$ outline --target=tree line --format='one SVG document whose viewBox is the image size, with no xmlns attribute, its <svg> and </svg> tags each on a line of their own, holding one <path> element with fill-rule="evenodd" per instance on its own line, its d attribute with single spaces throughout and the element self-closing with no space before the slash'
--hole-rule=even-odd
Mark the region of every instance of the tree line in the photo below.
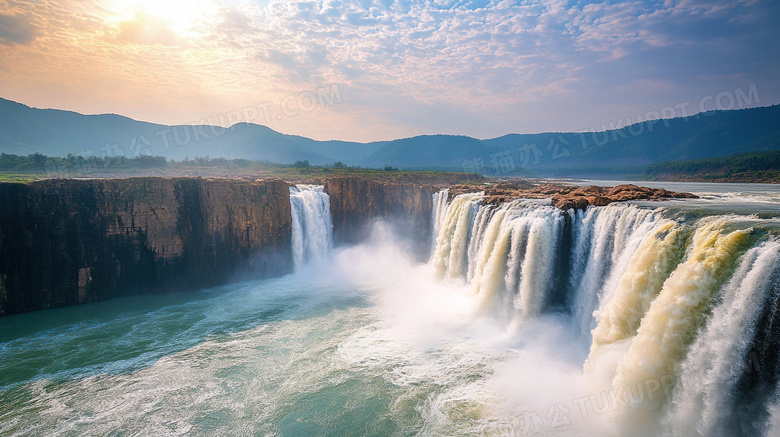
<svg viewBox="0 0 780 437">
<path fill-rule="evenodd" d="M 732 174 L 739 174 L 767 171 L 780 171 L 780 150 L 772 150 L 770 151 L 749 152 L 736 155 L 684 161 L 666 161 L 647 166 L 643 175 L 650 178 L 660 175 L 668 174 L 679 175 L 695 175 L 710 174 L 718 177 L 723 176 L 727 177 Z"/>
<path fill-rule="evenodd" d="M 245 159 L 226 159 L 221 157 L 213 158 L 209 156 L 197 156 L 192 159 L 188 157 L 181 161 L 169 160 L 162 156 L 141 155 L 133 157 L 109 157 L 87 156 L 71 153 L 64 157 L 49 156 L 39 153 L 20 155 L 0 153 L 0 170 L 14 170 L 28 172 L 36 172 L 53 167 L 66 171 L 89 169 L 93 171 L 106 170 L 114 168 L 137 169 L 161 169 L 171 167 L 177 168 L 186 167 L 226 167 L 239 168 L 260 166 L 267 168 L 295 168 L 299 169 L 320 168 L 349 169 L 361 169 L 361 166 L 349 166 L 340 161 L 320 166 L 310 164 L 308 160 L 300 160 L 290 164 L 284 164 L 267 161 L 256 161 Z M 384 171 L 399 171 L 396 167 L 385 166 Z"/>
</svg>

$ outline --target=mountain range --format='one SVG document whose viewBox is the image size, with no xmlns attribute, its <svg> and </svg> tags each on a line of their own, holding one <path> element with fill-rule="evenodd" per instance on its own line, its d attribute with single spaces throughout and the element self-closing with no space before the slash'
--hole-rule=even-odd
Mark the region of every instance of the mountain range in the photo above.
<svg viewBox="0 0 780 437">
<path fill-rule="evenodd" d="M 149 154 L 176 160 L 208 155 L 213 158 L 263 160 L 287 164 L 304 160 L 316 165 L 332 164 L 337 161 L 350 165 L 369 167 L 393 166 L 403 169 L 440 169 L 473 171 L 488 174 L 526 174 L 537 175 L 571 173 L 577 174 L 621 172 L 659 162 L 708 158 L 748 152 L 780 149 L 780 105 L 736 110 L 704 112 L 693 116 L 640 122 L 617 129 L 583 133 L 559 132 L 532 134 L 512 134 L 485 140 L 464 136 L 442 135 L 424 135 L 394 140 L 363 143 L 343 141 L 319 141 L 299 136 L 282 134 L 262 125 L 241 123 L 226 129 L 218 126 L 163 125 L 139 121 L 115 114 L 87 115 L 62 110 L 33 108 L 20 103 L 0 98 L 0 152 L 21 155 L 39 153 L 50 156 L 64 156 L 70 153 L 101 156 L 135 156 Z"/>
</svg>

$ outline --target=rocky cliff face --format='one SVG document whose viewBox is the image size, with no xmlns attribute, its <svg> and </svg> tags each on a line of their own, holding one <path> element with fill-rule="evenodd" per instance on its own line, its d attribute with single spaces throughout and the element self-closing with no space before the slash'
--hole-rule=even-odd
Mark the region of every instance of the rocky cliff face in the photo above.
<svg viewBox="0 0 780 437">
<path fill-rule="evenodd" d="M 353 243 L 365 238 L 369 230 L 368 226 L 373 219 L 381 218 L 386 219 L 402 229 L 401 235 L 408 237 L 413 242 L 412 249 L 421 257 L 426 256 L 430 247 L 432 223 L 432 195 L 438 189 L 431 185 L 425 185 L 374 180 L 356 176 L 336 176 L 324 180 L 325 191 L 330 196 L 331 210 L 334 228 L 333 232 L 335 243 Z"/>
<path fill-rule="evenodd" d="M 291 220 L 288 184 L 280 180 L 266 180 L 254 182 L 192 178 L 131 178 L 102 180 L 49 180 L 28 184 L 0 184 L 0 315 L 101 300 L 119 295 L 212 286 L 227 281 L 235 274 L 246 272 L 265 276 L 285 273 L 291 269 L 290 241 Z"/>
</svg>

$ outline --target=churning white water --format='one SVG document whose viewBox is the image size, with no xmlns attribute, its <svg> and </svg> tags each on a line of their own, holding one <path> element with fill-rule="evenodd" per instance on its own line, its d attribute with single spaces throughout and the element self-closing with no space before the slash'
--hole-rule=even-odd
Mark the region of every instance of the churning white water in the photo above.
<svg viewBox="0 0 780 437">
<path fill-rule="evenodd" d="M 329 197 L 324 191 L 322 186 L 308 185 L 290 186 L 290 195 L 292 218 L 292 248 L 294 267 L 299 268 L 309 261 L 324 259 L 332 245 L 332 224 Z"/>
</svg>

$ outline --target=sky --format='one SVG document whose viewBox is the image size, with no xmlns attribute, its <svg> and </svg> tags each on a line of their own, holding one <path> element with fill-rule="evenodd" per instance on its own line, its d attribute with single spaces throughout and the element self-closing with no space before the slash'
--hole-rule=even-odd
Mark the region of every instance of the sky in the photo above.
<svg viewBox="0 0 780 437">
<path fill-rule="evenodd" d="M 491 138 L 510 133 L 600 130 L 655 116 L 687 115 L 704 110 L 765 106 L 780 103 L 780 2 L 774 0 L 563 1 L 559 0 L 496 1 L 292 0 L 0 0 L 0 96 L 35 107 L 65 109 L 89 114 L 116 113 L 140 120 L 166 124 L 231 124 L 242 121 L 264 124 L 280 132 L 325 140 L 373 141 L 439 133 Z"/>
</svg>

